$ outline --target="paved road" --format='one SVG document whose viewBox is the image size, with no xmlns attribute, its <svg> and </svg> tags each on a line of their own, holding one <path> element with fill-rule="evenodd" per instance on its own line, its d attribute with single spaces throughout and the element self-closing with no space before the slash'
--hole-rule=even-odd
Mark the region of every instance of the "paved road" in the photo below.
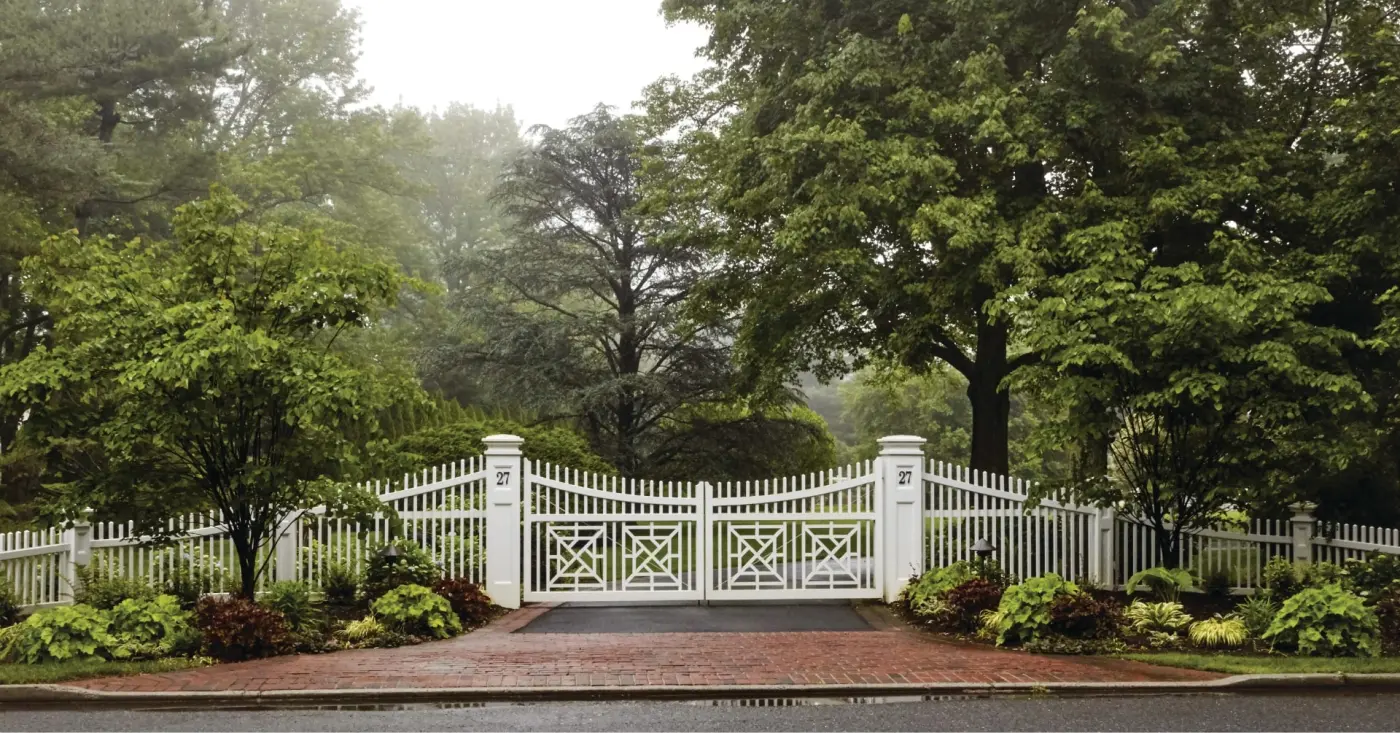
<svg viewBox="0 0 1400 733">
<path fill-rule="evenodd" d="M 190 731 L 420 731 L 542 730 L 547 731 L 725 731 L 965 730 L 1286 731 L 1328 730 L 1388 731 L 1400 729 L 1400 695 L 1312 696 L 1243 696 L 1209 695 L 1094 698 L 1046 697 L 941 700 L 871 704 L 827 703 L 788 706 L 792 701 L 677 703 L 614 703 L 524 704 L 455 709 L 423 707 L 370 711 L 333 711 L 329 710 L 93 712 L 51 711 L 0 712 L 0 731 L 54 730 L 95 731 L 179 730 Z"/>
</svg>

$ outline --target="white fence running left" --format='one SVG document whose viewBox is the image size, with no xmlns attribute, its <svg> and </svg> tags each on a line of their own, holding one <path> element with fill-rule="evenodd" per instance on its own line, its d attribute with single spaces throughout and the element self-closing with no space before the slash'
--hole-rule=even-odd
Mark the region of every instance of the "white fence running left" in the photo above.
<svg viewBox="0 0 1400 733">
<path fill-rule="evenodd" d="M 402 519 L 402 535 L 424 547 L 448 575 L 479 582 L 499 605 L 516 608 L 522 600 L 635 600 L 895 598 L 910 576 L 972 557 L 972 544 L 983 538 L 996 547 L 993 557 L 1015 578 L 1051 573 L 1120 588 L 1133 573 L 1159 564 L 1154 531 L 1143 520 L 1060 496 L 1033 501 L 1031 483 L 924 459 L 921 437 L 885 437 L 875 460 L 809 475 L 747 482 L 653 482 L 590 474 L 524 460 L 518 436 L 489 436 L 484 456 L 437 466 L 395 481 L 365 484 Z M 125 523 L 76 521 L 70 527 L 0 534 L 0 576 L 27 609 L 71 603 L 76 570 L 159 583 L 179 570 L 205 579 L 205 593 L 236 588 L 238 573 L 234 549 L 218 513 L 194 513 L 169 521 L 168 534 L 176 538 L 158 546 Z M 1189 532 L 1179 547 L 1176 563 L 1202 576 L 1224 573 L 1239 593 L 1260 587 L 1263 565 L 1276 556 L 1298 563 L 1353 560 L 1376 551 L 1400 555 L 1400 529 L 1317 523 L 1307 506 L 1297 505 L 1290 520 L 1262 520 Z M 266 568 L 260 588 L 280 580 L 300 580 L 320 589 L 334 564 L 359 573 L 370 550 L 390 537 L 389 523 L 381 516 L 365 527 L 330 516 L 320 507 L 285 517 L 260 561 Z"/>
</svg>

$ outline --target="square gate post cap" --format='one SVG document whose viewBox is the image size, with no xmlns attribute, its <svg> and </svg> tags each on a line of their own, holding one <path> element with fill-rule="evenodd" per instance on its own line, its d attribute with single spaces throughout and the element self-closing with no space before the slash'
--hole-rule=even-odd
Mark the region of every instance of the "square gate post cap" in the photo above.
<svg viewBox="0 0 1400 733">
<path fill-rule="evenodd" d="M 486 448 L 486 455 L 520 455 L 524 439 L 518 436 L 506 434 L 498 434 L 484 437 L 482 441 Z"/>
<path fill-rule="evenodd" d="M 1292 517 L 1292 521 L 1297 521 L 1304 522 L 1314 520 L 1313 513 L 1317 507 L 1316 503 L 1303 501 L 1304 502 L 1296 502 L 1289 505 L 1289 509 L 1296 515 Z"/>
<path fill-rule="evenodd" d="M 896 435 L 881 438 L 877 440 L 881 455 L 922 455 L 922 447 L 927 441 L 922 437 L 910 435 Z"/>
</svg>

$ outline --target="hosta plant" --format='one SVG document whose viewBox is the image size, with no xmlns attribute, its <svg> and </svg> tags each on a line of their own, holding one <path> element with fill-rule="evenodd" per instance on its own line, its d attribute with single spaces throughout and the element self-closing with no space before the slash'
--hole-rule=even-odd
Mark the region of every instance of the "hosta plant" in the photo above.
<svg viewBox="0 0 1400 733">
<path fill-rule="evenodd" d="M 1338 583 L 1317 588 L 1306 588 L 1287 600 L 1263 636 L 1277 648 L 1311 656 L 1373 656 L 1379 653 L 1379 624 L 1375 612 L 1364 604 L 1361 598 L 1344 590 Z"/>
<path fill-rule="evenodd" d="M 928 611 L 937 607 L 929 603 L 933 600 L 941 600 L 946 592 L 976 577 L 976 574 L 970 563 L 959 561 L 947 566 L 930 570 L 912 580 L 906 585 L 901 594 L 902 599 L 911 612 L 920 617 L 926 616 Z"/>
<path fill-rule="evenodd" d="M 1020 644 L 1036 638 L 1049 629 L 1052 622 L 1052 608 L 1058 596 L 1081 593 L 1074 583 L 1066 581 L 1056 574 L 1051 573 L 1008 587 L 1002 596 L 996 612 L 989 617 L 994 623 L 992 630 L 996 633 L 998 645 Z"/>
<path fill-rule="evenodd" d="M 439 638 L 447 638 L 462 632 L 460 621 L 447 600 L 427 587 L 409 584 L 401 586 L 384 594 L 371 607 L 372 613 L 385 624 L 404 633 Z"/>
<path fill-rule="evenodd" d="M 1169 602 L 1149 603 L 1135 600 L 1127 609 L 1124 614 L 1130 626 L 1139 633 L 1150 634 L 1156 633 L 1172 635 L 1191 624 L 1193 618 L 1184 611 L 1181 603 Z"/>
<path fill-rule="evenodd" d="M 1176 602 L 1182 590 L 1189 588 L 1196 584 L 1195 579 L 1188 570 L 1180 568 L 1170 569 L 1163 567 L 1155 567 L 1140 571 L 1128 579 L 1125 589 L 1129 595 L 1144 589 L 1150 590 L 1160 602 Z"/>
<path fill-rule="evenodd" d="M 7 660 L 31 664 L 110 657 L 117 644 L 111 632 L 111 613 L 85 604 L 77 604 L 41 610 L 31 615 L 13 631 L 6 652 Z"/>
<path fill-rule="evenodd" d="M 1238 618 L 1216 614 L 1212 618 L 1194 622 L 1189 629 L 1189 637 L 1192 643 L 1202 647 L 1213 648 L 1231 648 L 1241 646 L 1249 636 L 1248 631 L 1244 622 Z"/>
</svg>

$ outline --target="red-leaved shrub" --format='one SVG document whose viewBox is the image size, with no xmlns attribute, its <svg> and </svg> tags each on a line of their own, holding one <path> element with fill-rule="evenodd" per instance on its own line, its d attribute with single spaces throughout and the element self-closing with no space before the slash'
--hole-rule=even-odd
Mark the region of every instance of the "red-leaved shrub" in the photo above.
<svg viewBox="0 0 1400 733">
<path fill-rule="evenodd" d="M 997 609 L 1003 593 L 1002 586 L 990 580 L 979 578 L 974 578 L 947 591 L 944 598 L 949 610 L 949 621 L 960 630 L 966 632 L 975 631 L 979 624 L 979 618 L 983 611 Z"/>
<path fill-rule="evenodd" d="M 1119 629 L 1123 622 L 1123 611 L 1120 605 L 1110 600 L 1100 601 L 1090 594 L 1085 592 L 1064 594 L 1056 597 L 1051 608 L 1051 631 L 1067 637 L 1085 639 L 1107 638 Z"/>
<path fill-rule="evenodd" d="M 196 604 L 196 624 L 202 635 L 204 653 L 223 661 L 236 661 L 273 656 L 288 653 L 294 649 L 294 643 L 286 620 L 280 612 L 261 606 L 250 600 L 238 597 L 226 599 L 205 597 Z"/>
<path fill-rule="evenodd" d="M 458 577 L 439 580 L 433 586 L 433 591 L 447 600 L 458 617 L 464 629 L 469 629 L 481 626 L 488 622 L 495 613 L 496 607 L 478 585 L 465 578 Z"/>
</svg>

